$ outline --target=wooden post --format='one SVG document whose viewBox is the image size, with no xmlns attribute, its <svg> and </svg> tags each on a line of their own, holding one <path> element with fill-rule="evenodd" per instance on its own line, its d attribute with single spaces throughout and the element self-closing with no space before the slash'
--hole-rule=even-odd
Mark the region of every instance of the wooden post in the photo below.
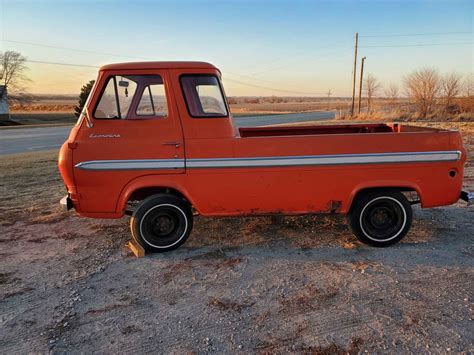
<svg viewBox="0 0 474 355">
<path fill-rule="evenodd" d="M 351 112 L 351 116 L 353 116 L 354 115 L 355 99 L 356 76 L 357 64 L 357 60 L 358 40 L 358 32 L 356 32 L 355 34 L 355 38 L 354 57 L 353 76 L 352 95 Z"/>
<path fill-rule="evenodd" d="M 132 240 L 127 243 L 127 246 L 137 258 L 143 258 L 145 255 L 145 249 L 132 239 Z"/>
<path fill-rule="evenodd" d="M 366 57 L 363 57 L 362 60 L 361 65 L 360 80 L 359 91 L 358 108 L 358 115 L 360 115 L 361 111 L 361 101 L 362 93 L 363 81 L 363 77 L 364 65 Z"/>
</svg>

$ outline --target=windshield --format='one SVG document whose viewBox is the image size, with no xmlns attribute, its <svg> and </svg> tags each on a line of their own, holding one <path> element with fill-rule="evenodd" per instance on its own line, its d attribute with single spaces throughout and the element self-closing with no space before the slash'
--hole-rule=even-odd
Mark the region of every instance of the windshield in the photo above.
<svg viewBox="0 0 474 355">
<path fill-rule="evenodd" d="M 124 76 L 120 75 L 110 76 L 103 90 L 100 98 L 93 113 L 95 119 L 146 119 L 164 117 L 168 114 L 166 97 L 164 83 L 160 75 L 150 74 L 144 75 L 128 75 Z M 134 107 L 132 110 L 132 103 Z"/>
</svg>

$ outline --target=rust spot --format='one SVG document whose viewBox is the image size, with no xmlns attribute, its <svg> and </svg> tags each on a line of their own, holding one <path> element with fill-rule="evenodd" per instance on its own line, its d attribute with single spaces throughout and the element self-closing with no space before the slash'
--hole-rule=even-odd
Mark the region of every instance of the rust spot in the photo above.
<svg viewBox="0 0 474 355">
<path fill-rule="evenodd" d="M 328 212 L 333 213 L 331 214 L 338 213 L 341 207 L 341 201 L 337 200 L 330 200 L 327 205 L 327 208 Z"/>
<path fill-rule="evenodd" d="M 244 211 L 240 210 L 236 210 L 237 214 L 236 215 L 243 217 L 250 217 L 267 216 L 271 216 L 275 215 L 282 216 L 288 215 L 288 213 L 285 213 L 283 209 L 269 210 L 265 210 L 257 208 L 252 208 L 252 209 Z"/>
</svg>

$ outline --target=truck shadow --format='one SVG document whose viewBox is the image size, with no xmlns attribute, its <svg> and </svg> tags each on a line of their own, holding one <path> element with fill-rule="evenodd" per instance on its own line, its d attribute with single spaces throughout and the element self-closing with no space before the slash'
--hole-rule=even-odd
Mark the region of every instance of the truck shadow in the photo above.
<svg viewBox="0 0 474 355">
<path fill-rule="evenodd" d="M 370 261 L 407 266 L 424 265 L 441 266 L 460 265 L 468 261 L 473 255 L 474 225 L 472 221 L 472 209 L 453 207 L 425 210 L 414 208 L 414 223 L 408 236 L 399 244 L 383 249 L 369 247 L 361 243 L 353 236 L 345 222 L 345 218 L 341 216 L 261 217 L 211 219 L 197 218 L 193 234 L 185 245 L 170 253 L 149 255 L 154 259 L 160 259 L 188 261 L 197 261 L 202 260 L 222 262 L 245 258 L 275 259 L 329 262 L 365 262 Z"/>
<path fill-rule="evenodd" d="M 184 246 L 189 247 L 218 246 L 222 248 L 232 247 L 253 246 L 273 247 L 278 246 L 295 249 L 310 249 L 322 247 L 339 247 L 345 249 L 358 249 L 364 247 L 351 232 L 344 216 L 334 215 L 316 215 L 314 216 L 279 216 L 257 217 L 227 218 L 208 219 L 197 217 L 192 236 Z M 436 226 L 437 219 L 433 221 L 431 216 L 421 214 L 421 218 L 415 217 L 411 231 L 401 243 L 406 244 L 413 244 L 426 243 L 435 239 L 436 231 L 443 226 Z"/>
</svg>

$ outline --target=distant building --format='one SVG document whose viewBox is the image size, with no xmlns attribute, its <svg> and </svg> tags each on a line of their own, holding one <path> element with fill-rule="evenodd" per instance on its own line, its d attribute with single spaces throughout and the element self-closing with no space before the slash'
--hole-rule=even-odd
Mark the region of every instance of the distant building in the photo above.
<svg viewBox="0 0 474 355">
<path fill-rule="evenodd" d="M 8 98 L 7 89 L 4 85 L 0 85 L 0 120 L 7 120 L 10 118 L 9 111 Z"/>
</svg>

